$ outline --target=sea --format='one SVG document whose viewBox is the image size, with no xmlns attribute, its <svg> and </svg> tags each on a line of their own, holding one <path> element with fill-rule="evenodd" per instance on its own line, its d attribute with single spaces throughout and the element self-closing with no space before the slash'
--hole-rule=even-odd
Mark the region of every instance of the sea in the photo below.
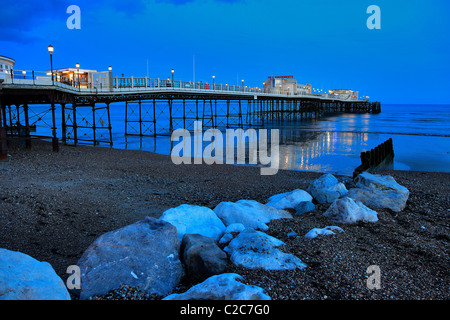
<svg viewBox="0 0 450 320">
<path fill-rule="evenodd" d="M 279 130 L 279 169 L 322 172 L 351 176 L 355 168 L 361 164 L 360 154 L 373 148 L 392 137 L 394 150 L 394 158 L 388 169 L 436 172 L 450 172 L 450 105 L 406 104 L 381 104 L 381 113 L 377 114 L 326 114 L 317 120 L 274 122 L 265 123 L 264 128 Z M 125 135 L 125 104 L 111 104 L 111 118 L 113 138 L 113 148 L 135 150 L 143 150 L 161 154 L 170 155 L 174 143 L 170 141 L 170 136 L 135 136 Z M 38 123 L 37 134 L 48 135 L 51 131 Z M 50 117 L 50 112 L 41 118 Z M 47 123 L 52 123 L 47 119 Z"/>
</svg>

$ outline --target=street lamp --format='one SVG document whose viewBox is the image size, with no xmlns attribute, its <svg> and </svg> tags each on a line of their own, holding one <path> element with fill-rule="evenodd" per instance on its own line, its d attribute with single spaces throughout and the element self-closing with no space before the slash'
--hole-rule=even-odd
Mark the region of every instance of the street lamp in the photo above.
<svg viewBox="0 0 450 320">
<path fill-rule="evenodd" d="M 26 75 L 26 70 L 23 70 L 22 73 L 24 77 L 24 80 Z"/>
<path fill-rule="evenodd" d="M 174 69 L 171 70 L 172 74 L 172 88 L 174 85 Z"/>
<path fill-rule="evenodd" d="M 79 63 L 76 63 L 77 72 L 78 76 L 78 86 L 80 90 L 80 75 L 79 71 L 80 65 Z"/>
<path fill-rule="evenodd" d="M 51 45 L 48 46 L 48 51 L 50 55 L 51 71 L 52 83 L 54 84 L 53 68 L 52 61 L 52 55 L 54 51 L 54 47 Z"/>
<path fill-rule="evenodd" d="M 215 90 L 215 75 L 212 76 L 213 80 L 213 90 Z"/>
<path fill-rule="evenodd" d="M 244 79 L 241 80 L 242 84 L 242 90 L 244 86 Z"/>
<path fill-rule="evenodd" d="M 108 68 L 109 73 L 108 74 L 108 82 L 110 91 L 114 90 L 113 89 L 112 73 L 112 68 L 110 65 Z"/>
</svg>

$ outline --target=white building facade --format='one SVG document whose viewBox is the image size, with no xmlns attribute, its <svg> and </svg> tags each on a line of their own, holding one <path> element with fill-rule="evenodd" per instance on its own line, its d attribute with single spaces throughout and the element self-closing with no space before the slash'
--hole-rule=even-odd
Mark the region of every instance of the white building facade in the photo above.
<svg viewBox="0 0 450 320">
<path fill-rule="evenodd" d="M 6 77 L 6 76 L 10 77 L 11 71 L 12 71 L 15 64 L 15 60 L 11 58 L 4 56 L 0 55 L 0 81 L 3 81 Z"/>
</svg>

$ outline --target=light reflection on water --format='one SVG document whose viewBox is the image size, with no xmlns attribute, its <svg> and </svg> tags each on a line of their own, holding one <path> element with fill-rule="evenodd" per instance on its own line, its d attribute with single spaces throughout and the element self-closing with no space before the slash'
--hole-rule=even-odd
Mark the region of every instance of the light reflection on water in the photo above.
<svg viewBox="0 0 450 320">
<path fill-rule="evenodd" d="M 406 170 L 450 172 L 450 106 L 408 105 L 384 105 L 380 114 L 346 114 L 328 115 L 316 121 L 275 122 L 264 125 L 268 129 L 280 129 L 280 169 L 316 171 L 351 175 L 354 169 L 360 165 L 360 153 L 371 149 L 392 137 L 395 154 L 393 168 L 397 170 Z M 122 109 L 116 107 L 112 112 L 112 121 L 114 148 L 138 150 L 142 150 L 169 155 L 171 151 L 170 136 L 147 137 L 131 136 L 124 136 L 124 113 Z M 51 135 L 50 131 L 41 133 Z M 204 146 L 210 143 L 205 141 Z M 224 138 L 224 151 L 226 142 Z"/>
</svg>

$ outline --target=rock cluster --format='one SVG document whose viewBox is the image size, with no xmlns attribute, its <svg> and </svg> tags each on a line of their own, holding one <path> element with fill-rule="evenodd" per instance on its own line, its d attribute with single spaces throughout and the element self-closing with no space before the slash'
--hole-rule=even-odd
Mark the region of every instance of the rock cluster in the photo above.
<svg viewBox="0 0 450 320">
<path fill-rule="evenodd" d="M 185 299 L 270 299 L 262 288 L 242 283 L 243 276 L 232 273 L 224 273 L 229 261 L 239 267 L 251 269 L 282 270 L 303 269 L 307 267 L 300 257 L 281 251 L 284 242 L 265 233 L 269 228 L 267 223 L 275 219 L 294 219 L 287 210 L 295 210 L 297 215 L 315 211 L 315 204 L 332 203 L 323 215 L 332 221 L 343 224 L 361 222 L 373 223 L 378 221 L 377 212 L 368 207 L 388 208 L 397 212 L 403 209 L 410 191 L 397 184 L 393 178 L 363 173 L 355 179 L 355 188 L 348 189 L 332 175 L 326 174 L 310 183 L 308 191 L 298 189 L 270 197 L 265 205 L 251 199 L 219 203 L 213 210 L 206 207 L 185 204 L 165 211 L 159 219 L 149 217 L 130 225 L 104 234 L 98 238 L 87 248 L 77 264 L 81 272 L 80 300 L 108 294 L 111 290 L 121 288 L 135 288 L 146 295 L 170 300 Z M 70 299 L 67 289 L 48 263 L 38 261 L 22 253 L 0 249 L 0 299 Z M 323 228 L 315 228 L 306 234 L 305 238 L 314 238 L 320 235 L 334 235 L 344 230 L 337 226 L 327 226 Z M 171 294 L 184 276 L 197 283 L 183 294 Z M 218 244 L 225 246 L 223 251 Z"/>
</svg>

